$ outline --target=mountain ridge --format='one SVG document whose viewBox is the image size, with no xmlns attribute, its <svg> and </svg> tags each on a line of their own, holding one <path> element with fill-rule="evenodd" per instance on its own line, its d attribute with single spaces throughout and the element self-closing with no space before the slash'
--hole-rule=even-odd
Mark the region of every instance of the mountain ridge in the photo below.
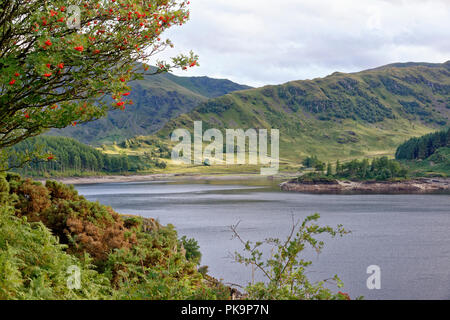
<svg viewBox="0 0 450 320">
<path fill-rule="evenodd" d="M 431 132 L 448 124 L 450 117 L 450 62 L 429 65 L 420 63 L 393 64 L 354 73 L 335 73 L 326 77 L 309 80 L 291 81 L 281 85 L 272 85 L 231 93 L 204 102 L 190 112 L 170 121 L 157 133 L 159 137 L 166 139 L 175 128 L 193 128 L 192 121 L 203 121 L 205 130 L 209 128 L 262 128 L 266 129 L 275 128 L 281 130 L 281 156 L 290 159 L 298 159 L 307 155 L 318 154 L 324 159 L 343 158 L 351 158 L 383 154 L 393 155 L 397 146 L 409 138 Z"/>
<path fill-rule="evenodd" d="M 127 106 L 126 112 L 118 110 L 111 110 L 106 117 L 92 122 L 59 130 L 52 130 L 49 135 L 73 137 L 81 142 L 93 145 L 108 144 L 121 141 L 136 136 L 153 134 L 169 120 L 183 113 L 188 112 L 201 103 L 211 98 L 217 97 L 230 92 L 251 88 L 245 85 L 238 84 L 226 79 L 215 79 L 207 77 L 181 77 L 168 73 L 149 76 L 145 76 L 143 80 L 133 81 L 129 84 L 132 88 L 129 98 L 133 101 L 133 105 Z"/>
</svg>

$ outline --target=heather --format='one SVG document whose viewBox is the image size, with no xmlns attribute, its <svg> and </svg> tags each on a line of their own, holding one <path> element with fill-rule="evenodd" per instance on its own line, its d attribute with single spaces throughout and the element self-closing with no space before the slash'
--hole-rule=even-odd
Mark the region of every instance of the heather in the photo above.
<svg viewBox="0 0 450 320">
<path fill-rule="evenodd" d="M 197 270 L 198 257 L 197 246 L 187 251 L 183 246 L 183 241 L 179 239 L 173 226 L 162 226 L 155 220 L 120 215 L 110 208 L 97 203 L 89 202 L 72 187 L 50 181 L 45 184 L 22 178 L 15 174 L 8 174 L 0 179 L 0 299 L 206 299 L 229 298 L 229 289 L 217 282 L 212 281 Z M 81 288 L 71 290 L 67 285 L 68 271 L 71 266 L 78 266 L 81 276 Z"/>
</svg>

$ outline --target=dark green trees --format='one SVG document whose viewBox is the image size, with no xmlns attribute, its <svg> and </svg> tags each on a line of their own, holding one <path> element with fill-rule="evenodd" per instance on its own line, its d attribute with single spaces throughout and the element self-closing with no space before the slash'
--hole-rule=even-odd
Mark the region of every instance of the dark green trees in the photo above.
<svg viewBox="0 0 450 320">
<path fill-rule="evenodd" d="M 338 159 L 336 162 L 335 174 L 333 170 L 331 163 L 326 164 L 319 162 L 315 167 L 317 171 L 306 175 L 304 177 L 320 177 L 330 179 L 329 178 L 359 180 L 377 180 L 381 181 L 396 178 L 406 178 L 408 174 L 408 170 L 401 165 L 398 161 L 385 157 L 375 158 L 371 161 L 369 159 L 357 160 L 353 160 L 342 164 Z M 323 175 L 326 168 L 326 177 Z"/>
<path fill-rule="evenodd" d="M 126 155 L 107 155 L 94 148 L 83 144 L 71 138 L 44 136 L 26 140 L 18 144 L 11 149 L 9 160 L 11 168 L 14 164 L 15 159 L 14 154 L 25 154 L 31 150 L 39 149 L 50 155 L 49 162 L 31 158 L 31 162 L 23 168 L 19 170 L 21 173 L 41 175 L 45 173 L 64 173 L 69 172 L 73 174 L 84 172 L 95 172 L 118 173 L 147 169 L 145 162 L 133 161 Z"/>
<path fill-rule="evenodd" d="M 407 170 L 403 167 L 395 160 L 388 159 L 387 157 L 383 157 L 379 158 L 374 158 L 371 163 L 368 159 L 358 160 L 353 160 L 340 166 L 340 170 L 334 175 L 338 178 L 343 178 L 363 180 L 369 180 L 373 179 L 378 180 L 387 180 L 393 178 L 405 178 L 407 175 Z"/>
<path fill-rule="evenodd" d="M 419 159 L 423 160 L 434 154 L 436 150 L 442 147 L 450 146 L 450 129 L 441 131 L 423 136 L 418 138 L 414 138 L 407 141 L 398 147 L 396 154 L 396 159 L 403 160 L 415 160 Z"/>
</svg>

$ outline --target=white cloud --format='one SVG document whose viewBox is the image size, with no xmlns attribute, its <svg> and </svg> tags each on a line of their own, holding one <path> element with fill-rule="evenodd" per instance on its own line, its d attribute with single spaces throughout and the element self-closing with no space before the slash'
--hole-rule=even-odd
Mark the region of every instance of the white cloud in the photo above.
<svg viewBox="0 0 450 320">
<path fill-rule="evenodd" d="M 262 0 L 191 0 L 191 21 L 182 27 L 169 31 L 167 35 L 177 47 L 163 54 L 167 56 L 192 50 L 200 55 L 200 66 L 187 72 L 177 72 L 177 74 L 190 76 L 205 75 L 212 77 L 227 78 L 237 82 L 257 86 L 267 84 L 277 84 L 292 80 L 312 78 L 327 75 L 335 71 L 353 72 L 394 62 L 416 61 L 441 62 L 450 60 L 450 0 L 278 0 L 274 1 Z"/>
</svg>

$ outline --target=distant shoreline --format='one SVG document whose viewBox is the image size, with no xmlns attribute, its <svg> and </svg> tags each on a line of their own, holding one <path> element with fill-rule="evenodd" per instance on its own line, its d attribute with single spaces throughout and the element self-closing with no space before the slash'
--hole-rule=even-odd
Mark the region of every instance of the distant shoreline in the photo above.
<svg viewBox="0 0 450 320">
<path fill-rule="evenodd" d="M 211 180 L 219 180 L 223 181 L 234 180 L 260 180 L 289 179 L 297 175 L 287 174 L 281 174 L 278 176 L 273 177 L 263 176 L 257 173 L 253 174 L 248 173 L 244 174 L 237 173 L 235 174 L 225 174 L 221 173 L 215 174 L 210 173 L 208 174 L 195 174 L 185 173 L 181 174 L 173 173 L 168 173 L 166 174 L 157 174 L 135 175 L 122 175 L 100 176 L 72 177 L 61 177 L 39 178 L 34 178 L 34 180 L 45 183 L 45 181 L 50 180 L 57 181 L 66 184 L 73 184 L 77 185 L 88 184 L 117 183 L 134 182 L 157 181 L 177 181 L 188 180 L 192 181 Z"/>
<path fill-rule="evenodd" d="M 48 180 L 52 180 L 71 185 L 101 184 L 106 183 L 121 183 L 163 181 L 240 181 L 286 180 L 279 184 L 281 191 L 304 193 L 320 193 L 324 194 L 347 193 L 359 192 L 364 193 L 398 193 L 417 194 L 441 192 L 450 192 L 450 178 L 420 178 L 402 181 L 396 181 L 392 182 L 386 181 L 341 181 L 337 180 L 333 183 L 300 183 L 292 180 L 286 181 L 298 176 L 298 174 L 288 173 L 281 173 L 276 176 L 263 176 L 257 173 L 233 173 L 235 174 L 213 173 L 204 174 L 194 173 L 169 173 L 165 174 L 123 175 L 99 176 L 73 177 L 61 177 L 39 178 L 34 180 L 44 183 Z"/>
<path fill-rule="evenodd" d="M 288 181 L 280 184 L 281 190 L 290 192 L 317 193 L 343 193 L 350 192 L 372 193 L 376 194 L 385 193 L 396 193 L 419 194 L 445 192 L 450 192 L 450 178 L 420 178 L 402 181 L 342 181 L 336 180 L 329 183 L 302 183 L 294 181 Z"/>
</svg>

